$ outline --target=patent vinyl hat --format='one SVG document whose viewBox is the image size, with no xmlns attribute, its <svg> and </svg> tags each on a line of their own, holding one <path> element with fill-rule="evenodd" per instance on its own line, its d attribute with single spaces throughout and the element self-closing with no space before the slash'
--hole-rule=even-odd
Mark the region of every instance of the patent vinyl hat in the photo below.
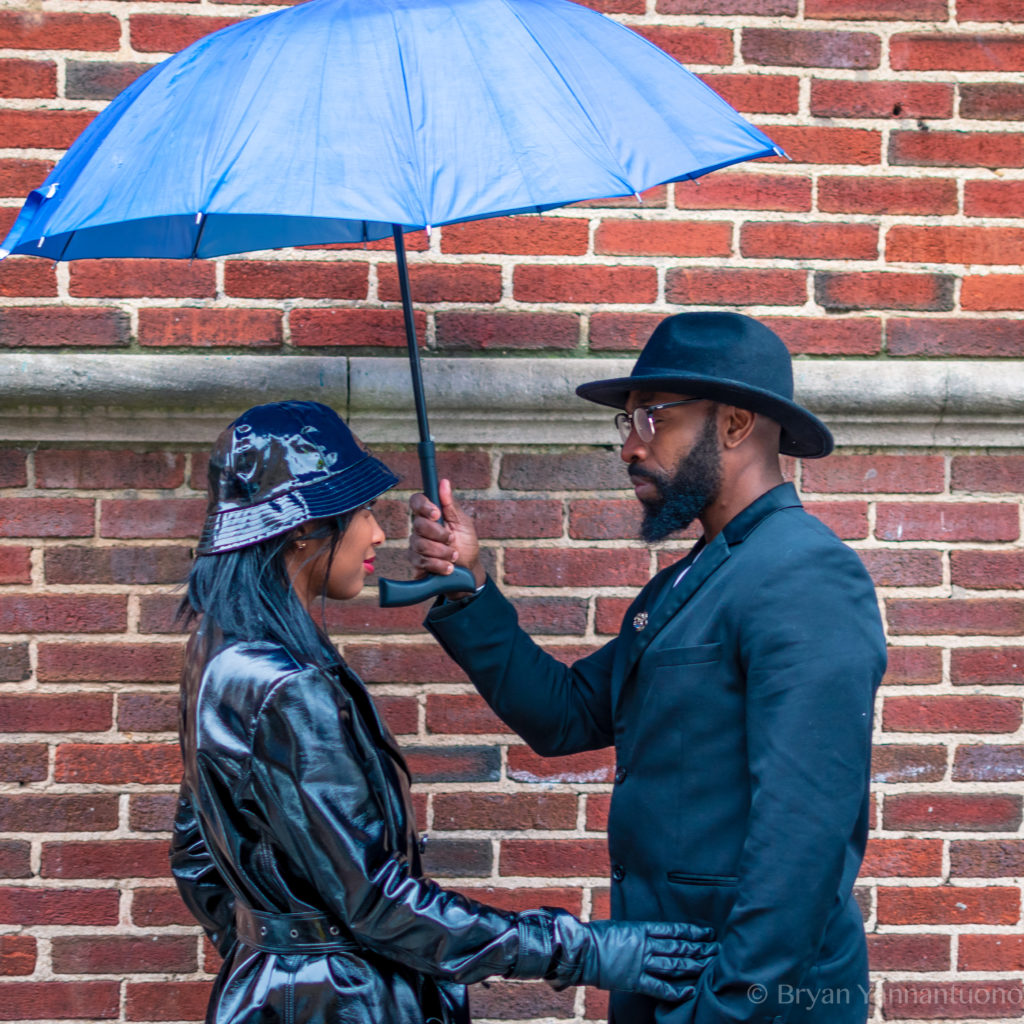
<svg viewBox="0 0 1024 1024">
<path fill-rule="evenodd" d="M 828 455 L 835 445 L 829 429 L 816 417 L 793 400 L 792 360 L 783 342 L 771 329 L 749 317 L 731 312 L 692 312 L 671 316 L 661 322 L 650 337 L 628 377 L 587 382 L 576 389 L 578 395 L 595 403 L 624 409 L 630 391 L 664 391 L 715 400 L 763 414 L 781 425 L 780 453 L 812 459 Z"/>
<path fill-rule="evenodd" d="M 388 467 L 364 450 L 341 418 L 331 408 L 316 402 L 288 401 L 252 407 L 221 433 L 211 452 L 208 481 L 209 495 L 207 514 L 197 552 L 202 555 L 232 551 L 281 534 L 310 520 L 339 515 L 360 507 L 396 485 L 397 478 Z"/>
</svg>

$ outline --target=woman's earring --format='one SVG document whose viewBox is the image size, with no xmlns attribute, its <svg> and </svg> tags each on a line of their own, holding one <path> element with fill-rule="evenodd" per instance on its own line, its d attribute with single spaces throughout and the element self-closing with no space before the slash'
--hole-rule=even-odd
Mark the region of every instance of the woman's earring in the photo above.
<svg viewBox="0 0 1024 1024">
<path fill-rule="evenodd" d="M 306 542 L 302 541 L 298 542 L 296 542 L 296 547 L 300 550 L 304 550 L 306 546 Z"/>
</svg>

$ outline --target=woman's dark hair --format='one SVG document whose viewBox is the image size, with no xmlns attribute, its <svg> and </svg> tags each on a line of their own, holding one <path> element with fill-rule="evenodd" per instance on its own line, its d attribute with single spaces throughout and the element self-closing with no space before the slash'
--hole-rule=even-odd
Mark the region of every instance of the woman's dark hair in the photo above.
<svg viewBox="0 0 1024 1024">
<path fill-rule="evenodd" d="M 291 585 L 285 556 L 298 537 L 298 529 L 233 551 L 197 556 L 187 582 L 187 592 L 179 607 L 179 616 L 187 628 L 201 618 L 197 635 L 210 652 L 224 642 L 241 641 L 270 641 L 285 647 L 298 661 L 328 668 L 338 665 L 340 657 L 326 633 L 303 606 Z M 301 538 L 307 541 L 327 541 L 325 584 L 339 542 L 354 514 L 354 510 L 339 516 L 313 521 Z M 321 594 L 321 608 L 326 604 L 326 592 Z M 324 549 L 321 544 L 313 544 L 318 553 Z"/>
</svg>

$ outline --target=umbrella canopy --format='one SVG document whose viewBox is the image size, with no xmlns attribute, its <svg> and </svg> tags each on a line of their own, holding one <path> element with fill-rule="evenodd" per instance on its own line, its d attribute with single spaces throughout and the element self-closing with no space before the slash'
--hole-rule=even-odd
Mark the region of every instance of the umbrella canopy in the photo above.
<svg viewBox="0 0 1024 1024">
<path fill-rule="evenodd" d="M 0 251 L 46 256 L 56 260 L 105 257 L 193 258 L 305 244 L 372 240 L 402 230 L 512 213 L 545 210 L 579 200 L 637 193 L 659 183 L 692 178 L 732 163 L 778 152 L 772 142 L 676 61 L 632 31 L 570 0 L 314 0 L 235 24 L 196 42 L 142 76 L 100 114 L 26 203 Z"/>
</svg>

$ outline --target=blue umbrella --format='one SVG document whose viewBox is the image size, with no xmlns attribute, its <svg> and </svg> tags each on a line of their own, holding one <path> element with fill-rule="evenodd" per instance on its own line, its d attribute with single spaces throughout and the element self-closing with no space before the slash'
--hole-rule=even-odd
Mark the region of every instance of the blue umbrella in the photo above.
<svg viewBox="0 0 1024 1024">
<path fill-rule="evenodd" d="M 116 98 L 79 137 L 41 186 L 30 194 L 0 250 L 61 260 L 109 257 L 196 258 L 299 245 L 395 238 L 416 402 L 425 490 L 436 500 L 436 472 L 423 398 L 401 233 L 484 217 L 548 210 L 574 201 L 638 193 L 660 183 L 694 178 L 723 166 L 779 152 L 772 142 L 678 63 L 634 32 L 570 0 L 311 0 L 297 6 L 246 20 L 205 37 L 146 73 Z M 395 591 L 388 604 L 422 599 L 419 588 Z M 445 585 L 464 590 L 466 581 L 445 579 Z"/>
</svg>

